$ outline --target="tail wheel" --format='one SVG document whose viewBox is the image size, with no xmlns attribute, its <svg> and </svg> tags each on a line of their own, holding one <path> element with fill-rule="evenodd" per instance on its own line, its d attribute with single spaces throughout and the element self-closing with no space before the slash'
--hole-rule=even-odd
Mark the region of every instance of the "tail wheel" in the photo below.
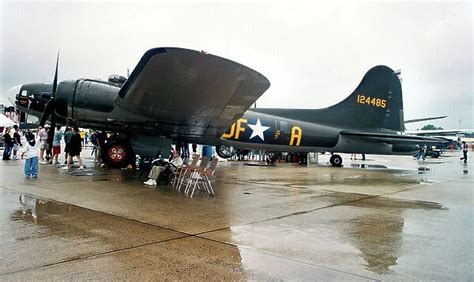
<svg viewBox="0 0 474 282">
<path fill-rule="evenodd" d="M 235 150 L 232 146 L 222 145 L 221 145 L 216 147 L 216 152 L 218 156 L 225 159 L 230 158 L 235 154 Z"/>
<path fill-rule="evenodd" d="M 342 165 L 342 157 L 339 155 L 335 154 L 330 157 L 330 162 L 332 166 L 337 167 L 341 167 Z"/>
<path fill-rule="evenodd" d="M 114 140 L 106 143 L 103 149 L 102 159 L 104 163 L 105 163 L 110 167 L 114 167 L 119 168 L 126 167 L 131 164 L 134 165 L 134 154 L 132 149 L 130 145 L 126 141 L 118 140 Z"/>
</svg>

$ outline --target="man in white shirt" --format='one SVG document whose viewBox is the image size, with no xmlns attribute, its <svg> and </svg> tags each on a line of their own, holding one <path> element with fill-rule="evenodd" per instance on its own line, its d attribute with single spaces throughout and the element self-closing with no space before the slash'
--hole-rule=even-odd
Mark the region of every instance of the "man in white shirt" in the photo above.
<svg viewBox="0 0 474 282">
<path fill-rule="evenodd" d="M 157 181 L 160 174 L 163 171 L 169 166 L 169 167 L 172 171 L 182 166 L 183 162 L 182 158 L 180 156 L 180 152 L 176 150 L 177 151 L 173 151 L 173 157 L 169 164 L 166 164 L 162 166 L 158 165 L 154 165 L 151 170 L 149 174 L 149 180 L 143 183 L 146 185 L 151 185 L 149 186 L 157 185 Z"/>
<path fill-rule="evenodd" d="M 39 155 L 40 161 L 42 164 L 46 164 L 47 163 L 44 158 L 45 151 L 48 149 L 48 145 L 47 141 L 48 135 L 48 130 L 46 126 L 44 128 L 40 126 L 39 129 L 38 136 L 39 134 L 39 141 L 40 145 L 39 150 Z"/>
</svg>

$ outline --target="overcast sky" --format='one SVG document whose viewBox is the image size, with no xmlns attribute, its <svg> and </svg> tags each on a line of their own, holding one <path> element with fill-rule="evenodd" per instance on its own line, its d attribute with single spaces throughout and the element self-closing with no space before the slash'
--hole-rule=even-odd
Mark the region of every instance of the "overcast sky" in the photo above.
<svg viewBox="0 0 474 282">
<path fill-rule="evenodd" d="M 38 82 L 52 82 L 56 55 L 60 49 L 60 80 L 84 77 L 106 79 L 110 73 L 126 75 L 127 67 L 131 71 L 145 51 L 154 47 L 172 46 L 201 50 L 239 62 L 264 74 L 271 82 L 271 87 L 257 102 L 258 107 L 318 108 L 330 106 L 348 96 L 359 83 L 366 71 L 373 66 L 383 64 L 402 71 L 405 119 L 444 115 L 448 118 L 430 123 L 447 128 L 474 128 L 473 99 L 473 2 L 416 2 L 374 1 L 362 3 L 350 1 L 315 1 L 309 2 L 279 1 L 199 1 L 121 2 L 11 1 L 0 0 L 1 49 L 0 66 L 0 104 L 12 87 L 25 83 Z M 420 128 L 424 123 L 409 125 L 409 129 Z"/>
</svg>

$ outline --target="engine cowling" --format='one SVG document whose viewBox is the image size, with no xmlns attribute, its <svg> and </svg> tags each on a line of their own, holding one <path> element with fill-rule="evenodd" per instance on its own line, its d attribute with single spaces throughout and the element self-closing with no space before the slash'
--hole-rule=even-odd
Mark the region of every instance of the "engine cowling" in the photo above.
<svg viewBox="0 0 474 282">
<path fill-rule="evenodd" d="M 93 122 L 95 120 L 103 122 L 105 114 L 112 111 L 114 107 L 113 100 L 117 95 L 119 88 L 106 82 L 85 79 L 65 81 L 59 83 L 56 95 L 56 113 L 61 117 L 74 120 L 89 121 Z"/>
</svg>

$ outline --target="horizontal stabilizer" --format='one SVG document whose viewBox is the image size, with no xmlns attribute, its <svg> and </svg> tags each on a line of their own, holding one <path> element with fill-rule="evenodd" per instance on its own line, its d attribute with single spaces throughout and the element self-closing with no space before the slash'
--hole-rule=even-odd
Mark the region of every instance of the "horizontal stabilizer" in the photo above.
<svg viewBox="0 0 474 282">
<path fill-rule="evenodd" d="M 352 131 L 341 131 L 339 134 L 347 136 L 358 137 L 391 144 L 437 144 L 446 142 L 446 140 L 435 138 L 417 136 L 403 135 L 393 134 L 375 133 L 371 133 Z"/>
<path fill-rule="evenodd" d="M 430 117 L 422 118 L 407 120 L 404 121 L 405 124 L 410 123 L 420 122 L 423 121 L 434 120 L 446 118 L 448 116 L 439 116 L 435 117 Z"/>
</svg>

